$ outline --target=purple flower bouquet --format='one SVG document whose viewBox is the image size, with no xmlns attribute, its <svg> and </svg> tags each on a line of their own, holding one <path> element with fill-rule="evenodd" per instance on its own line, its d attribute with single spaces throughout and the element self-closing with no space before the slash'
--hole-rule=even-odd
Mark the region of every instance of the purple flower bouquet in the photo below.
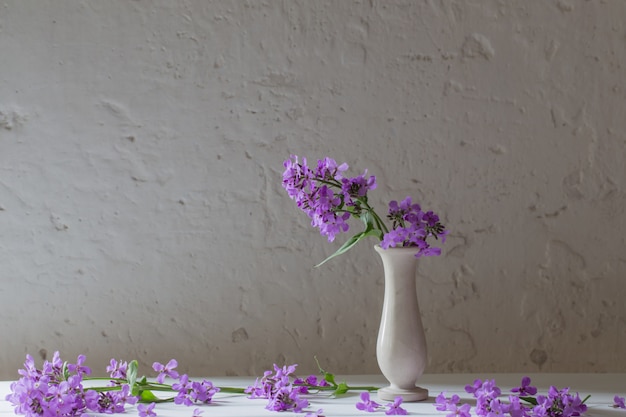
<svg viewBox="0 0 626 417">
<path fill-rule="evenodd" d="M 390 201 L 387 218 L 391 223 L 390 229 L 368 202 L 367 192 L 377 187 L 375 175 L 367 177 L 367 170 L 362 174 L 355 177 L 344 176 L 349 167 L 346 163 L 338 165 L 335 160 L 327 157 L 318 161 L 315 168 L 308 167 L 306 157 L 301 161 L 294 155 L 284 162 L 284 170 L 282 184 L 289 196 L 310 218 L 312 226 L 319 228 L 321 234 L 327 237 L 329 242 L 334 241 L 336 235 L 349 230 L 348 220 L 352 217 L 360 218 L 365 226 L 364 230 L 354 235 L 334 253 L 316 266 L 318 266 L 350 249 L 361 240 L 370 236 L 378 238 L 383 249 L 394 247 L 418 247 L 416 257 L 427 256 L 437 256 L 441 254 L 441 249 L 430 245 L 427 239 L 441 237 L 444 243 L 447 232 L 436 214 L 431 211 L 423 212 L 419 204 L 413 203 L 411 197 L 406 197 L 402 202 Z"/>
</svg>

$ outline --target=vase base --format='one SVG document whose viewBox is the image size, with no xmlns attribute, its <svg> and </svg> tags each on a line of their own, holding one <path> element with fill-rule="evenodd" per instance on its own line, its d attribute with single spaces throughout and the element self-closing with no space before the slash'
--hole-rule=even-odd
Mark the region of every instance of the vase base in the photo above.
<svg viewBox="0 0 626 417">
<path fill-rule="evenodd" d="M 403 389 L 395 387 L 390 386 L 378 389 L 378 398 L 382 400 L 389 401 L 394 401 L 396 397 L 401 396 L 404 402 L 413 402 L 422 401 L 428 399 L 429 394 L 427 389 L 422 388 L 417 386 L 413 389 Z"/>
</svg>

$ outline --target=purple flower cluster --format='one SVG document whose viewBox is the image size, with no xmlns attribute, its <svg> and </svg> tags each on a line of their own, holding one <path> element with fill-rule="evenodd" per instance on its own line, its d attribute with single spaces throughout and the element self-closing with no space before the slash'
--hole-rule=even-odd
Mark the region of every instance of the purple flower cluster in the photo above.
<svg viewBox="0 0 626 417">
<path fill-rule="evenodd" d="M 399 203 L 396 201 L 390 201 L 389 208 L 388 217 L 392 222 L 392 230 L 385 234 L 381 243 L 381 247 L 385 249 L 398 246 L 414 246 L 419 248 L 419 252 L 415 255 L 418 257 L 425 256 L 439 256 L 441 253 L 441 249 L 436 247 L 431 247 L 427 240 L 428 236 L 441 236 L 444 243 L 447 232 L 445 232 L 440 222 L 438 216 L 431 211 L 423 212 L 419 204 L 412 203 L 411 197 L 407 197 Z"/>
<path fill-rule="evenodd" d="M 457 416 L 462 417 L 471 417 L 471 407 L 469 403 L 460 404 L 460 397 L 455 394 L 448 398 L 446 397 L 444 393 L 440 393 L 436 399 L 436 409 L 439 411 L 443 411 L 447 412 L 447 417 L 453 417 Z"/>
<path fill-rule="evenodd" d="M 109 414 L 125 412 L 125 405 L 135 405 L 141 400 L 147 402 L 156 399 L 149 389 L 155 389 L 176 392 L 176 396 L 171 399 L 177 404 L 210 403 L 214 394 L 220 390 L 209 381 L 190 381 L 187 375 L 180 375 L 175 370 L 177 363 L 172 359 L 166 366 L 155 362 L 153 369 L 158 372 L 157 381 L 158 385 L 150 384 L 144 377 L 141 382 L 136 380 L 137 363 L 133 360 L 133 371 L 127 362 L 112 359 L 107 369 L 111 378 L 107 387 L 85 388 L 83 383 L 91 373 L 90 367 L 84 366 L 85 356 L 79 355 L 75 364 L 61 361 L 59 352 L 55 352 L 51 361 L 44 361 L 42 369 L 37 369 L 32 356 L 27 355 L 24 368 L 18 371 L 21 377 L 11 384 L 11 392 L 5 399 L 15 406 L 15 413 L 31 417 L 81 417 L 90 412 Z M 140 417 L 155 417 L 155 402 L 148 404 L 138 404 L 137 409 Z M 165 377 L 175 378 L 176 382 L 171 386 L 163 384 Z M 144 398 L 142 393 L 150 393 L 148 401 Z"/>
<path fill-rule="evenodd" d="M 214 385 L 211 381 L 205 379 L 201 381 L 190 380 L 187 374 L 179 374 L 175 369 L 178 364 L 176 360 L 172 359 L 165 365 L 155 361 L 151 367 L 159 374 L 156 379 L 159 384 L 164 383 L 166 377 L 172 378 L 176 381 L 171 385 L 171 389 L 177 393 L 173 400 L 175 404 L 190 406 L 196 403 L 200 403 L 207 404 L 211 402 L 213 397 L 220 389 Z"/>
<path fill-rule="evenodd" d="M 329 242 L 333 242 L 337 234 L 348 231 L 349 227 L 347 221 L 350 217 L 352 212 L 360 210 L 360 200 L 366 197 L 367 191 L 376 188 L 376 181 L 374 176 L 365 179 L 366 173 L 354 178 L 344 178 L 343 174 L 348 168 L 348 164 L 337 165 L 336 161 L 329 158 L 320 159 L 315 170 L 309 167 L 305 157 L 301 163 L 296 155 L 284 162 L 284 169 L 282 185 L 288 194 L 305 213 L 310 217 L 312 226 L 319 228 L 322 235 L 327 236 Z"/>
<path fill-rule="evenodd" d="M 252 398 L 261 398 L 269 400 L 265 408 L 271 411 L 285 411 L 302 412 L 305 408 L 309 406 L 309 401 L 300 396 L 308 392 L 308 384 L 303 383 L 303 380 L 297 379 L 294 374 L 297 365 L 279 367 L 274 363 L 274 371 L 269 370 L 265 372 L 262 378 L 256 380 L 254 385 L 248 387 L 245 391 Z"/>
<path fill-rule="evenodd" d="M 36 369 L 32 356 L 27 355 L 24 368 L 18 371 L 21 376 L 19 380 L 11 383 L 11 392 L 5 399 L 15 406 L 15 414 L 23 414 L 29 417 L 41 416 L 46 417 L 66 417 L 81 416 L 89 411 L 109 414 L 123 412 L 126 404 L 135 404 L 139 399 L 131 394 L 129 385 L 122 385 L 118 391 L 101 392 L 83 388 L 83 375 L 88 375 L 92 372 L 88 367 L 84 366 L 85 356 L 80 354 L 75 364 L 65 363 L 60 359 L 59 353 L 55 351 L 52 361 L 45 361 L 41 370 Z"/>
<path fill-rule="evenodd" d="M 535 395 L 538 389 L 530 385 L 530 378 L 524 376 L 520 386 L 511 390 L 515 395 L 510 395 L 505 399 L 501 399 L 501 389 L 495 385 L 495 380 L 475 380 L 473 384 L 465 387 L 466 392 L 473 394 L 476 400 L 474 411 L 476 415 L 484 417 L 495 417 L 507 414 L 513 417 L 578 417 L 588 409 L 577 393 L 572 395 L 567 388 L 560 390 L 553 386 L 549 388 L 547 395 Z M 471 417 L 471 407 L 468 403 L 461 404 L 459 395 L 452 395 L 449 399 L 442 393 L 437 396 L 435 405 L 437 410 L 447 412 L 447 417 Z"/>
<path fill-rule="evenodd" d="M 447 233 L 436 215 L 431 211 L 423 212 L 418 204 L 413 204 L 410 197 L 399 203 L 395 201 L 390 201 L 388 217 L 392 223 L 391 230 L 386 226 L 381 218 L 368 203 L 367 193 L 377 187 L 375 176 L 368 176 L 366 171 L 355 177 L 346 177 L 344 174 L 349 167 L 346 163 L 339 164 L 334 160 L 327 157 L 318 161 L 317 166 L 313 168 L 308 166 L 306 158 L 299 160 L 298 156 L 291 156 L 284 164 L 282 184 L 289 196 L 310 218 L 312 226 L 319 228 L 321 234 L 327 237 L 332 242 L 338 234 L 349 231 L 348 221 L 351 216 L 359 218 L 367 225 L 365 231 L 358 234 L 335 254 L 343 253 L 361 239 L 370 236 L 377 236 L 381 241 L 381 247 L 386 248 L 398 246 L 408 246 L 420 248 L 416 256 L 438 256 L 442 250 L 430 246 L 426 238 L 441 236 L 443 242 Z"/>
<path fill-rule="evenodd" d="M 356 408 L 362 411 L 375 412 L 381 410 L 385 410 L 385 415 L 407 415 L 407 411 L 401 407 L 403 400 L 400 396 L 396 397 L 393 403 L 389 403 L 385 406 L 371 400 L 369 392 L 361 392 L 360 397 L 361 401 L 356 403 Z"/>
</svg>

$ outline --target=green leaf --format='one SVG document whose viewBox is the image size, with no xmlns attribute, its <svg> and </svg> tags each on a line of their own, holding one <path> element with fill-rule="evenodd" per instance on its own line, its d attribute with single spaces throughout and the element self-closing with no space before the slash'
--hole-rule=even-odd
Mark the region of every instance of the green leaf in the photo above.
<svg viewBox="0 0 626 417">
<path fill-rule="evenodd" d="M 374 228 L 374 220 L 370 212 L 369 211 L 365 211 L 360 217 L 361 219 L 364 223 L 366 227 L 366 231 Z"/>
<path fill-rule="evenodd" d="M 353 236 L 347 241 L 334 253 L 328 257 L 320 263 L 315 266 L 318 267 L 322 265 L 331 259 L 342 254 L 346 252 L 354 246 L 361 240 L 369 236 L 379 236 L 381 231 L 369 228 L 364 231 Z"/>
<path fill-rule="evenodd" d="M 68 362 L 63 362 L 62 369 L 63 380 L 66 380 L 66 382 L 69 378 L 69 373 Z"/>
<path fill-rule="evenodd" d="M 129 387 L 130 385 L 131 393 L 134 395 L 138 395 L 138 386 L 137 388 L 136 383 L 138 368 L 138 364 L 137 360 L 132 360 L 128 365 L 127 372 L 127 376 Z"/>
<path fill-rule="evenodd" d="M 339 384 L 338 383 L 337 387 L 333 393 L 335 395 L 339 395 L 344 394 L 349 391 L 350 388 L 349 387 L 345 382 L 343 382 Z"/>
<path fill-rule="evenodd" d="M 333 386 L 337 386 L 337 383 L 336 385 L 334 374 L 327 372 L 325 372 L 324 375 L 324 380 Z"/>
<path fill-rule="evenodd" d="M 519 396 L 520 400 L 524 401 L 532 405 L 536 405 L 538 404 L 536 399 L 534 397 L 526 396 Z"/>
<path fill-rule="evenodd" d="M 139 401 L 143 403 L 160 402 L 161 400 L 149 390 L 144 390 L 139 393 Z"/>
<path fill-rule="evenodd" d="M 322 367 L 321 366 L 317 357 L 318 356 L 314 356 L 314 359 L 318 367 L 319 372 L 323 374 L 325 374 L 326 373 Z"/>
</svg>

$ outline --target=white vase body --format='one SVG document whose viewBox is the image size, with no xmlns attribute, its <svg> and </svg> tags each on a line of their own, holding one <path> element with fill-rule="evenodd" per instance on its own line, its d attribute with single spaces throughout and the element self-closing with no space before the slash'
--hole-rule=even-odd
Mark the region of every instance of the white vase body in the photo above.
<svg viewBox="0 0 626 417">
<path fill-rule="evenodd" d="M 417 259 L 415 255 L 418 248 L 404 247 L 384 249 L 376 244 L 375 249 L 381 257 L 383 263 L 385 282 L 385 288 L 382 314 L 378 336 L 376 352 L 379 366 L 382 373 L 390 383 L 389 387 L 378 389 L 378 397 L 383 400 L 393 401 L 397 396 L 401 396 L 404 401 L 420 401 L 428 398 L 428 390 L 417 386 L 416 383 L 423 373 L 427 362 L 427 347 L 417 299 L 416 283 Z"/>
</svg>

